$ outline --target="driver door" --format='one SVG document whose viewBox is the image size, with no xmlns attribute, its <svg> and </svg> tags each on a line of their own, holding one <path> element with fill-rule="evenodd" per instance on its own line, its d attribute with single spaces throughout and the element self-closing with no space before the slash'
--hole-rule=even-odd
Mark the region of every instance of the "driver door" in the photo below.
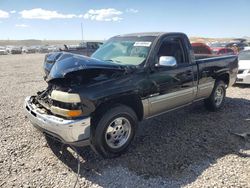
<svg viewBox="0 0 250 188">
<path fill-rule="evenodd" d="M 187 52 L 184 47 L 185 47 L 183 42 L 181 38 L 175 37 L 167 37 L 162 43 L 159 50 L 158 55 L 158 60 L 162 56 L 170 56 L 175 58 L 177 65 L 173 67 L 167 66 L 159 66 L 155 68 L 155 71 L 150 74 L 149 78 L 152 83 L 154 83 L 154 87 L 153 91 L 150 96 L 149 101 L 149 112 L 151 117 L 158 114 L 187 104 L 193 101 L 195 93 L 193 79 L 194 81 L 193 66 L 195 65 L 190 64 L 188 59 Z"/>
</svg>

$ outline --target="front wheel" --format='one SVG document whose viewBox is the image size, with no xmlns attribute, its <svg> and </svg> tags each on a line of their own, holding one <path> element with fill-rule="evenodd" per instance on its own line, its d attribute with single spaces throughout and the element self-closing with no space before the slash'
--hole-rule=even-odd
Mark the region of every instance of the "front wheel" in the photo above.
<svg viewBox="0 0 250 188">
<path fill-rule="evenodd" d="M 131 142 L 134 137 L 137 127 L 138 120 L 136 115 L 134 111 L 130 107 L 123 105 L 116 105 L 101 116 L 95 125 L 94 131 L 93 131 L 91 139 L 91 143 L 95 150 L 105 158 L 111 158 L 116 157 L 120 155 L 126 151 Z"/>
<path fill-rule="evenodd" d="M 226 92 L 226 86 L 224 82 L 222 81 L 216 81 L 212 92 L 209 98 L 208 98 L 204 100 L 205 106 L 208 110 L 212 111 L 216 111 L 223 106 L 224 100 L 225 100 Z"/>
</svg>

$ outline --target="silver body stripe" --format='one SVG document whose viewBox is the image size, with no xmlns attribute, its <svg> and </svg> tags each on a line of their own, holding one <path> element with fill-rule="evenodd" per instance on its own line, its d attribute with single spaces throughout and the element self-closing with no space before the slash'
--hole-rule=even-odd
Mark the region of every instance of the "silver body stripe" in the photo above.
<svg viewBox="0 0 250 188">
<path fill-rule="evenodd" d="M 196 99 L 202 98 L 206 98 L 209 97 L 212 92 L 214 85 L 215 82 L 213 81 L 203 84 L 199 84 L 198 86 L 198 89 Z"/>
<path fill-rule="evenodd" d="M 144 118 L 148 118 L 159 115 L 166 112 L 185 106 L 192 103 L 192 102 L 201 100 L 202 99 L 209 97 L 213 89 L 214 85 L 214 81 L 207 83 L 198 85 L 198 87 L 194 87 L 170 93 L 150 97 L 146 99 L 142 100 L 143 107 L 144 113 Z"/>
</svg>

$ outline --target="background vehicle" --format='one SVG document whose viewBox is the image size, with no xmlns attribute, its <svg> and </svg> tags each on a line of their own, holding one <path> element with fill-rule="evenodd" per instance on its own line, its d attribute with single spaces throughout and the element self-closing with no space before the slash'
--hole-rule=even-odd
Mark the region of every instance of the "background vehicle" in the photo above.
<svg viewBox="0 0 250 188">
<path fill-rule="evenodd" d="M 100 42 L 83 42 L 78 45 L 73 46 L 69 46 L 69 47 L 65 45 L 65 49 L 64 49 L 60 51 L 70 52 L 76 54 L 84 55 L 86 56 L 90 56 L 104 43 Z"/>
<path fill-rule="evenodd" d="M 113 37 L 104 44 L 90 57 L 83 56 L 62 52 L 52 53 L 47 56 L 44 63 L 44 67 L 46 75 L 45 79 L 48 83 L 48 88 L 35 96 L 27 97 L 25 101 L 25 111 L 32 124 L 45 133 L 56 138 L 64 143 L 75 146 L 91 145 L 94 150 L 105 157 L 115 157 L 126 151 L 135 134 L 139 121 L 188 105 L 196 101 L 204 100 L 206 108 L 214 112 L 222 107 L 226 93 L 226 88 L 230 86 L 235 82 L 238 69 L 238 56 L 229 56 L 209 58 L 196 61 L 188 37 L 182 33 L 138 33 Z"/>
<path fill-rule="evenodd" d="M 211 49 L 214 48 L 220 48 L 227 47 L 225 46 L 229 43 L 223 42 L 212 42 L 214 43 L 210 43 L 209 45 Z"/>
<path fill-rule="evenodd" d="M 217 48 L 212 48 L 212 53 L 215 55 L 235 55 L 236 54 L 234 50 L 230 48 L 223 47 L 219 47 Z"/>
<path fill-rule="evenodd" d="M 5 47 L 0 46 L 0 55 L 7 55 L 8 53 Z"/>
<path fill-rule="evenodd" d="M 16 47 L 12 47 L 10 50 L 10 53 L 13 54 L 22 54 L 22 47 L 14 46 Z"/>
<path fill-rule="evenodd" d="M 27 53 L 27 54 L 39 52 L 38 51 L 36 46 L 30 46 L 28 47 L 22 47 L 22 53 Z"/>
<path fill-rule="evenodd" d="M 211 55 L 212 53 L 212 52 L 209 46 L 203 43 L 191 43 L 194 53 L 195 54 L 207 54 Z"/>
<path fill-rule="evenodd" d="M 53 45 L 49 46 L 48 47 L 48 52 L 55 52 L 59 51 L 59 48 L 57 46 Z"/>
<path fill-rule="evenodd" d="M 236 42 L 231 42 L 226 45 L 227 48 L 233 48 L 234 46 L 237 47 L 238 51 L 239 52 L 243 50 L 244 48 L 248 46 L 248 44 L 244 41 L 234 41 Z"/>
<path fill-rule="evenodd" d="M 196 59 L 201 59 L 211 57 L 215 56 L 213 54 L 212 56 L 212 51 L 210 47 L 204 43 L 191 43 L 193 51 L 196 57 Z"/>
<path fill-rule="evenodd" d="M 49 53 L 50 52 L 48 46 L 40 46 L 38 50 L 39 53 Z"/>
<path fill-rule="evenodd" d="M 15 46 L 6 46 L 6 50 L 9 55 L 11 53 L 11 49 Z"/>
<path fill-rule="evenodd" d="M 238 71 L 236 83 L 246 84 L 250 84 L 250 50 L 245 50 L 241 52 L 240 51 L 238 58 L 239 56 L 239 69 Z"/>
<path fill-rule="evenodd" d="M 244 50 L 250 50 L 250 46 L 246 46 L 245 48 L 244 46 Z"/>
<path fill-rule="evenodd" d="M 22 53 L 26 53 L 27 52 L 27 48 L 29 47 L 23 46 L 22 49 Z"/>
</svg>

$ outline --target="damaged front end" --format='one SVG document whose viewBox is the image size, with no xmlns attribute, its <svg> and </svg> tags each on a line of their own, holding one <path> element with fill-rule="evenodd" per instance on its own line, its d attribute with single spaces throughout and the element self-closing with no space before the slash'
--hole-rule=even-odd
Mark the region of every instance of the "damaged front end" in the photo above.
<svg viewBox="0 0 250 188">
<path fill-rule="evenodd" d="M 45 79 L 48 84 L 48 86 L 46 90 L 42 92 L 39 92 L 36 98 L 36 101 L 51 113 L 57 115 L 68 118 L 74 118 L 88 115 L 94 111 L 94 104 L 83 96 L 80 97 L 79 88 L 86 86 L 90 86 L 94 84 L 105 82 L 107 80 L 113 79 L 120 76 L 125 73 L 126 68 L 117 64 L 111 62 L 101 61 L 96 59 L 92 59 L 87 57 L 63 52 L 51 54 L 46 57 L 44 64 L 45 73 L 47 73 Z"/>
<path fill-rule="evenodd" d="M 69 119 L 63 118 L 59 116 L 53 115 L 52 113 L 48 113 L 46 109 L 36 101 L 35 97 L 27 97 L 25 100 L 25 104 L 24 104 L 26 115 L 32 124 L 43 133 L 56 139 L 63 143 L 72 145 L 77 146 L 82 146 L 89 145 L 90 131 L 90 121 L 91 123 L 90 117 L 86 117 L 75 119 Z"/>
<path fill-rule="evenodd" d="M 49 86 L 43 92 L 38 92 L 36 96 L 27 97 L 25 101 L 25 108 L 28 117 L 33 124 L 42 131 L 60 140 L 61 142 L 68 143 L 75 145 L 84 145 L 88 142 L 90 135 L 90 124 L 91 114 L 95 109 L 95 103 L 80 93 L 79 92 L 79 88 L 84 87 L 89 87 L 94 84 L 100 84 L 106 81 L 120 76 L 126 73 L 127 68 L 111 62 L 101 61 L 78 55 L 62 52 L 46 55 L 44 65 L 45 75 L 45 79 Z"/>
</svg>

